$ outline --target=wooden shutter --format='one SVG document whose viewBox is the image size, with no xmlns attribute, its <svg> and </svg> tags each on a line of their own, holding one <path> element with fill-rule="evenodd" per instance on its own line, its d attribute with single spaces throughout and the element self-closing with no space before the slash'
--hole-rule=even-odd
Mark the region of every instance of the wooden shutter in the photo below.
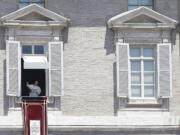
<svg viewBox="0 0 180 135">
<path fill-rule="evenodd" d="M 117 43 L 116 45 L 116 49 L 117 65 L 117 96 L 120 97 L 128 97 L 129 85 L 129 44 L 123 43 Z"/>
<path fill-rule="evenodd" d="M 21 92 L 21 53 L 20 42 L 18 41 L 12 41 L 8 40 L 10 41 L 6 41 L 6 61 L 7 77 L 6 75 L 7 81 L 7 88 L 6 92 L 8 96 L 20 96 Z"/>
<path fill-rule="evenodd" d="M 157 59 L 158 71 L 158 96 L 162 98 L 167 98 L 171 97 L 172 93 L 172 85 L 171 68 L 171 44 L 158 44 L 157 53 L 157 57 L 158 61 Z"/>
<path fill-rule="evenodd" d="M 63 43 L 61 42 L 49 42 L 49 96 L 62 96 L 64 92 L 63 89 L 64 89 L 63 86 Z"/>
</svg>

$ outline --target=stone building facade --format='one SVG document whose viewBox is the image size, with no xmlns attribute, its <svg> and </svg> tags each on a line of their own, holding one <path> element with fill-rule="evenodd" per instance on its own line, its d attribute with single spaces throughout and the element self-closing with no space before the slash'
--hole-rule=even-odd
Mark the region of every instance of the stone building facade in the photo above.
<svg viewBox="0 0 180 135">
<path fill-rule="evenodd" d="M 66 135 L 75 134 L 80 135 L 134 135 L 180 135 L 180 64 L 180 43 L 179 38 L 180 4 L 179 0 L 145 0 L 145 4 L 140 0 L 136 3 L 126 0 L 46 0 L 41 3 L 25 2 L 21 0 L 1 0 L 0 3 L 0 134 L 7 135 L 24 135 L 23 128 L 22 105 L 21 96 L 27 96 L 24 90 L 24 83 L 23 75 L 22 67 L 29 69 L 35 74 L 34 69 L 42 69 L 45 75 L 44 92 L 42 96 L 48 96 L 48 129 L 49 135 L 57 135 L 61 134 Z M 25 60 L 31 57 L 37 59 L 41 57 L 45 58 L 45 62 L 38 61 L 38 66 L 32 61 Z M 43 47 L 43 55 L 36 54 L 36 47 Z M 32 49 L 28 53 L 28 47 Z M 22 66 L 22 58 L 24 62 Z M 43 68 L 39 68 L 40 64 Z"/>
</svg>

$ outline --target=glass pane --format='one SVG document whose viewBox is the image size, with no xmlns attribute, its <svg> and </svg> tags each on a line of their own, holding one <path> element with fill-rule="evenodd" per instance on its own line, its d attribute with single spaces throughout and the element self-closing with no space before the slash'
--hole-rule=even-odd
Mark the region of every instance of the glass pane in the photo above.
<svg viewBox="0 0 180 135">
<path fill-rule="evenodd" d="M 154 61 L 144 61 L 144 71 L 154 71 Z"/>
<path fill-rule="evenodd" d="M 25 54 L 32 54 L 32 46 L 28 45 L 24 46 L 22 46 L 22 53 Z"/>
<path fill-rule="evenodd" d="M 151 9 L 152 9 L 152 6 L 144 6 Z"/>
<path fill-rule="evenodd" d="M 40 2 L 44 2 L 44 0 L 30 0 L 30 2 L 36 2 L 34 3 Z"/>
<path fill-rule="evenodd" d="M 146 57 L 154 57 L 154 49 L 152 48 L 144 48 L 143 51 L 143 56 Z"/>
<path fill-rule="evenodd" d="M 141 55 L 141 49 L 139 48 L 130 48 L 130 56 L 133 57 L 140 57 Z"/>
<path fill-rule="evenodd" d="M 141 84 L 141 73 L 131 73 L 131 84 Z"/>
<path fill-rule="evenodd" d="M 152 5 L 152 0 L 141 0 L 141 5 Z"/>
<path fill-rule="evenodd" d="M 154 97 L 154 86 L 145 86 L 144 89 L 144 97 Z"/>
<path fill-rule="evenodd" d="M 138 8 L 140 6 L 128 6 L 128 10 L 132 10 Z"/>
<path fill-rule="evenodd" d="M 141 97 L 141 86 L 131 86 L 131 96 L 134 97 Z"/>
<path fill-rule="evenodd" d="M 19 8 L 21 8 L 25 7 L 29 5 L 29 3 L 19 3 Z"/>
<path fill-rule="evenodd" d="M 145 73 L 144 76 L 144 84 L 154 84 L 154 73 Z"/>
<path fill-rule="evenodd" d="M 19 0 L 20 4 L 22 2 L 29 2 L 29 0 Z"/>
<path fill-rule="evenodd" d="M 141 66 L 140 61 L 131 61 L 131 71 L 141 71 Z"/>
<path fill-rule="evenodd" d="M 42 46 L 34 46 L 34 54 L 44 54 L 44 47 Z"/>
<path fill-rule="evenodd" d="M 40 6 L 45 7 L 44 4 L 45 3 L 36 3 Z"/>
<path fill-rule="evenodd" d="M 128 5 L 138 5 L 138 0 L 128 0 Z"/>
</svg>

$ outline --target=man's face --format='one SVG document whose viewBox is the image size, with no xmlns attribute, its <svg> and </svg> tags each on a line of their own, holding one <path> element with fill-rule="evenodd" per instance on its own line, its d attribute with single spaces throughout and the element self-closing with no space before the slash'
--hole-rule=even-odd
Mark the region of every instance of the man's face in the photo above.
<svg viewBox="0 0 180 135">
<path fill-rule="evenodd" d="M 38 81 L 35 81 L 34 85 L 38 85 Z"/>
</svg>

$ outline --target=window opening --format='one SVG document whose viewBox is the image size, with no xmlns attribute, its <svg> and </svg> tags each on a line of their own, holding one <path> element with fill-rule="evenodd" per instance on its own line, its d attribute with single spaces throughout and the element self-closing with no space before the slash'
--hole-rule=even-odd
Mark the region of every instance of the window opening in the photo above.
<svg viewBox="0 0 180 135">
<path fill-rule="evenodd" d="M 130 58 L 131 76 L 131 87 L 130 85 L 131 93 L 131 97 L 153 97 L 156 95 L 154 94 L 155 88 L 155 61 L 154 52 L 154 48 L 136 47 L 130 47 Z"/>
</svg>

